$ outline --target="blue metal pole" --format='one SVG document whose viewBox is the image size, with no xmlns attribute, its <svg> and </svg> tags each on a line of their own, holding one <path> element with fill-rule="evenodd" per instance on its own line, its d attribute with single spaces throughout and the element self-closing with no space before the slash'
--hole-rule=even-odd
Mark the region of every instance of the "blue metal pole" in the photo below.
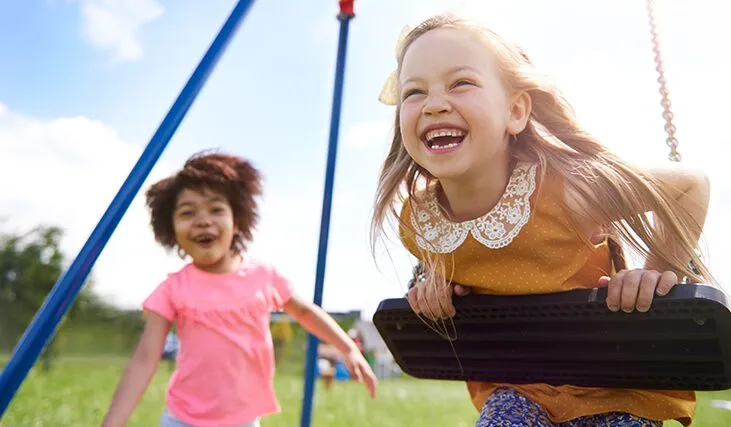
<svg viewBox="0 0 731 427">
<path fill-rule="evenodd" d="M 38 357 L 78 294 L 95 262 L 134 198 L 180 124 L 249 11 L 254 0 L 239 0 L 221 29 L 166 115 L 120 189 L 86 242 L 68 269 L 61 276 L 54 286 L 17 345 L 0 378 L 0 419 Z"/>
<path fill-rule="evenodd" d="M 341 12 L 338 16 L 340 26 L 332 107 L 327 161 L 323 200 L 314 297 L 313 301 L 317 305 L 322 306 L 322 299 L 328 242 L 331 209 L 338 141 L 345 69 L 349 23 L 353 17 L 351 0 L 349 11 L 343 8 L 343 3 L 341 0 Z M 304 394 L 302 405 L 301 422 L 301 427 L 310 427 L 314 393 L 315 369 L 317 357 L 318 339 L 313 335 L 309 333 L 306 360 Z"/>
</svg>

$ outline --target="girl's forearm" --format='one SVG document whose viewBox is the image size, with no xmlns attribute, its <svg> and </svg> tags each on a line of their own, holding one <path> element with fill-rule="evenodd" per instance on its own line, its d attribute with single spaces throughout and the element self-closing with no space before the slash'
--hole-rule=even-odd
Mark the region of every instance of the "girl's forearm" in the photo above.
<svg viewBox="0 0 731 427">
<path fill-rule="evenodd" d="M 674 196 L 681 208 L 686 211 L 696 225 L 691 229 L 686 231 L 690 240 L 694 243 L 698 243 L 707 217 L 708 208 L 710 196 L 710 184 L 707 179 L 703 181 L 699 179 L 691 186 L 683 191 L 677 192 Z M 678 240 L 668 235 L 663 229 L 664 225 L 661 223 L 655 223 L 655 229 L 660 235 L 664 235 L 668 237 L 664 242 L 674 255 L 684 258 L 688 256 L 681 245 Z M 651 253 L 643 266 L 647 269 L 652 269 L 661 271 L 670 269 L 670 266 L 662 262 Z M 676 272 L 681 277 L 680 272 Z"/>
<path fill-rule="evenodd" d="M 296 320 L 307 330 L 321 340 L 333 346 L 339 351 L 344 354 L 357 349 L 354 343 L 332 317 L 319 307 L 313 305 L 312 308 L 303 311 Z"/>
<path fill-rule="evenodd" d="M 102 425 L 104 427 L 120 427 L 125 426 L 133 411 L 139 402 L 151 379 L 156 372 L 159 361 L 133 358 L 127 366 L 113 397 L 110 407 Z"/>
</svg>

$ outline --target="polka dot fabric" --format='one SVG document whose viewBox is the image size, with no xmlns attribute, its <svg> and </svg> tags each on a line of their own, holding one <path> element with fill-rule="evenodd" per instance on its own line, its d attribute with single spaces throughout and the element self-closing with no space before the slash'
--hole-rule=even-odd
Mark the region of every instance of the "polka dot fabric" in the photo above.
<svg viewBox="0 0 731 427">
<path fill-rule="evenodd" d="M 564 187 L 560 175 L 554 170 L 548 169 L 545 174 L 536 173 L 538 182 L 528 196 L 531 210 L 529 219 L 507 245 L 499 248 L 489 247 L 468 234 L 464 241 L 449 252 L 443 251 L 447 277 L 451 277 L 454 282 L 469 286 L 477 293 L 505 295 L 518 295 L 551 293 L 595 286 L 601 276 L 614 274 L 606 240 L 597 244 L 588 243 L 573 221 L 564 203 Z M 638 390 L 586 388 L 537 384 L 515 386 L 483 383 L 468 383 L 468 390 L 475 406 L 479 412 L 488 398 L 501 386 L 513 387 L 519 393 L 544 408 L 551 422 L 557 423 L 592 414 L 615 412 L 628 413 L 642 418 L 664 420 L 675 419 L 685 426 L 689 425 L 695 410 L 695 393 L 682 391 Z M 435 232 L 445 232 L 461 236 L 459 227 L 468 223 L 451 223 L 442 215 L 433 215 L 421 233 L 428 233 L 432 241 L 441 241 Z M 422 193 L 418 205 L 407 199 L 401 211 L 402 224 L 412 224 L 412 215 L 418 220 L 426 217 L 421 210 L 430 202 L 428 193 Z M 424 260 L 426 250 L 403 226 L 400 233 L 403 244 L 415 257 Z M 494 221 L 498 209 L 506 205 L 500 203 L 484 217 L 470 221 L 470 228 L 489 217 L 491 230 L 502 229 Z M 435 216 L 442 223 L 434 223 Z"/>
</svg>

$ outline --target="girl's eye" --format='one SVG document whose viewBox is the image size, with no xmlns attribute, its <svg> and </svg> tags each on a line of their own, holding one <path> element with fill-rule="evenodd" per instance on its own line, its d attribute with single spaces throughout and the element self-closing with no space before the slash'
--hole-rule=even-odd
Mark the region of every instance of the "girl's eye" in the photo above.
<svg viewBox="0 0 731 427">
<path fill-rule="evenodd" d="M 184 217 L 188 217 L 192 215 L 193 213 L 192 211 L 186 210 L 187 211 L 183 211 L 179 212 L 179 216 Z"/>
<path fill-rule="evenodd" d="M 405 92 L 402 98 L 403 101 L 412 95 L 416 94 L 421 93 L 421 91 L 416 89 L 410 89 Z"/>
<path fill-rule="evenodd" d="M 473 85 L 473 83 L 467 80 L 459 80 L 452 85 L 455 87 L 467 85 Z"/>
</svg>

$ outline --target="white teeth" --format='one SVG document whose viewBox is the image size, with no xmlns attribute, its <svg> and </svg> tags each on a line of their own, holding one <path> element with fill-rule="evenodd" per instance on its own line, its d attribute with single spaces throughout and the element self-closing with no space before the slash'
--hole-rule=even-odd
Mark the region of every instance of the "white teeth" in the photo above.
<svg viewBox="0 0 731 427">
<path fill-rule="evenodd" d="M 466 135 L 463 131 L 456 129 L 440 129 L 436 130 L 428 131 L 425 136 L 426 140 L 430 141 L 437 137 L 442 137 L 446 136 L 455 137 L 460 137 Z"/>
<path fill-rule="evenodd" d="M 460 144 L 455 143 L 451 143 L 446 145 L 440 146 L 432 146 L 431 149 L 436 150 L 441 150 L 453 148 L 458 146 Z"/>
</svg>

